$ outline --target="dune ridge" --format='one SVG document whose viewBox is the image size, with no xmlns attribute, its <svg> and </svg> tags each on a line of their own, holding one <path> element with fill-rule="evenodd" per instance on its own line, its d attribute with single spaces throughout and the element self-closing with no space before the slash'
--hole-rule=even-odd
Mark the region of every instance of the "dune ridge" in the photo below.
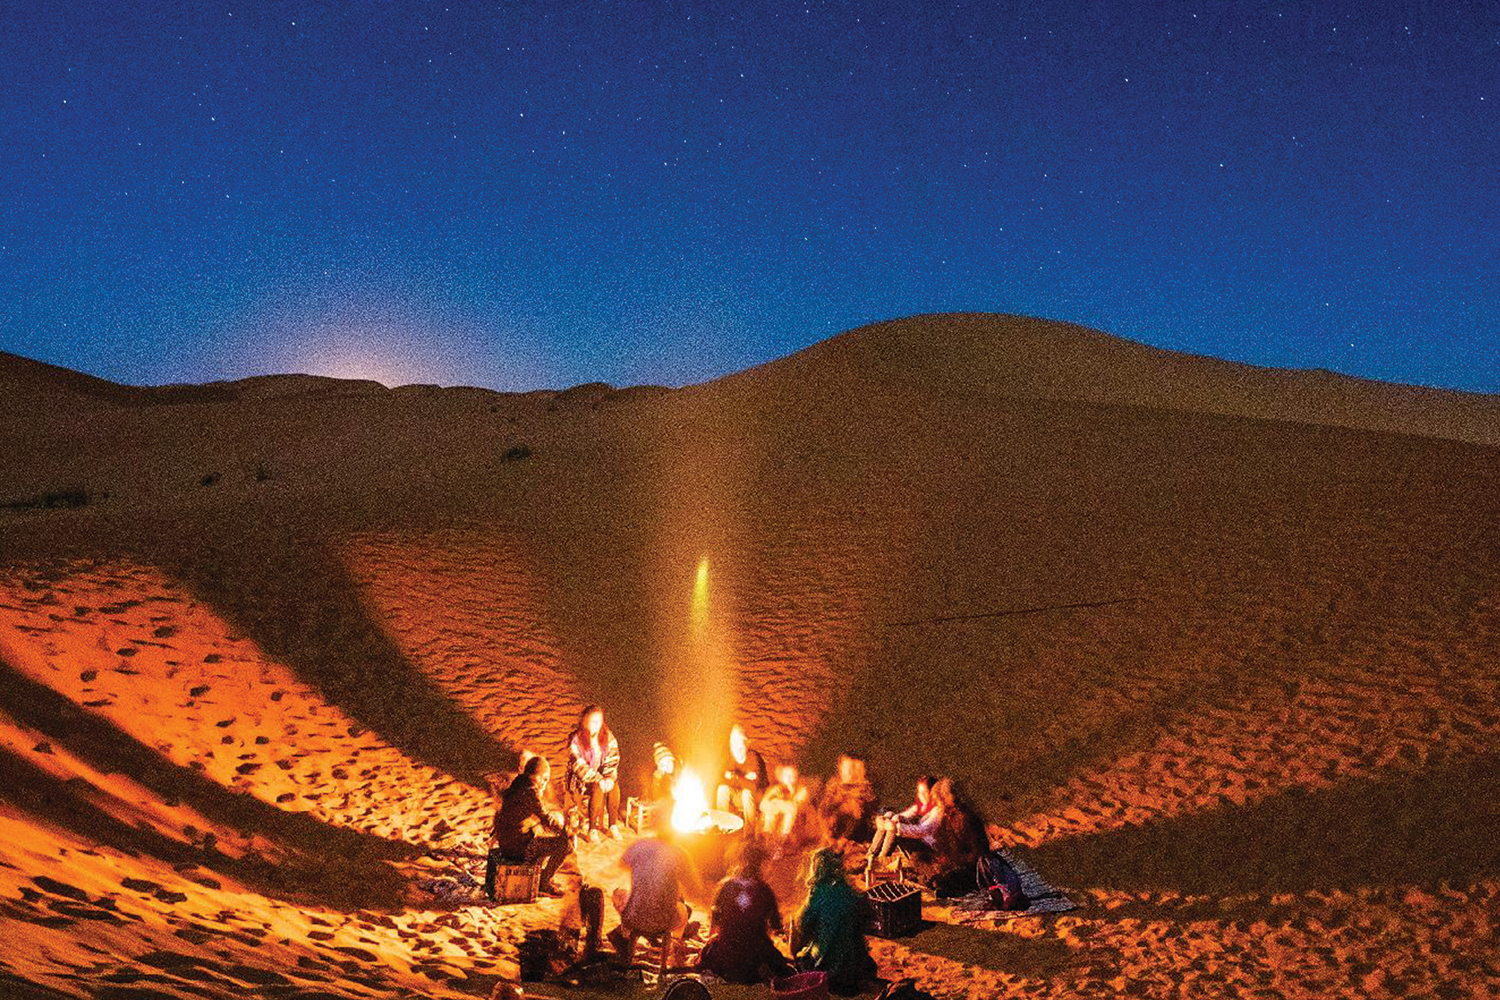
<svg viewBox="0 0 1500 1000">
<path fill-rule="evenodd" d="M 920 771 L 954 774 L 976 797 L 1001 840 L 1024 849 L 1085 907 L 1050 921 L 971 926 L 942 911 L 932 931 L 876 948 L 884 973 L 914 975 L 939 996 L 1500 996 L 1500 862 L 1492 847 L 1500 721 L 1499 400 L 1186 358 L 1064 325 L 1006 317 L 921 317 L 863 328 L 762 367 L 688 389 L 523 394 L 273 381 L 168 406 L 120 405 L 96 384 L 1 360 L 0 502 L 77 481 L 110 497 L 75 509 L 0 509 L 0 743 L 12 789 L 0 802 L 0 919 L 17 946 L 0 950 L 0 987 L 24 996 L 474 996 L 513 971 L 519 932 L 558 920 L 562 904 L 493 909 L 447 904 L 415 888 L 481 844 L 490 804 L 485 777 L 531 746 L 555 757 L 582 704 L 606 704 L 632 776 L 657 738 L 690 739 L 700 664 L 688 629 L 695 574 L 706 557 L 712 617 L 738 716 L 765 754 L 826 774 L 838 752 L 860 752 L 893 805 Z M 582 865 L 610 885 L 608 852 L 589 850 Z"/>
</svg>

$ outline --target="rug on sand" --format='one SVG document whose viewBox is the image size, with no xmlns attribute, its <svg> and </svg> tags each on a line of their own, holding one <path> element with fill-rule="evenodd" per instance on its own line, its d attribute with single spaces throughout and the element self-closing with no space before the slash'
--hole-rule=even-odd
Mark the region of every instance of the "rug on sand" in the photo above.
<svg viewBox="0 0 1500 1000">
<path fill-rule="evenodd" d="M 1010 849 L 1000 849 L 1001 853 L 1018 874 L 1023 889 L 1031 904 L 1024 910 L 994 910 L 988 890 L 980 890 L 952 901 L 952 914 L 956 921 L 965 923 L 1067 912 L 1076 908 L 1076 904 L 1061 891 L 1044 880 L 1036 869 Z"/>
</svg>

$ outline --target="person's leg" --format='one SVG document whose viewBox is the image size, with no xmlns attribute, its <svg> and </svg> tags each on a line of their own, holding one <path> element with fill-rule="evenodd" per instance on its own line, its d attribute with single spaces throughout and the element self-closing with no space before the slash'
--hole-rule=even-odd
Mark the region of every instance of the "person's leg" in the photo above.
<svg viewBox="0 0 1500 1000">
<path fill-rule="evenodd" d="M 727 784 L 722 784 L 717 787 L 715 796 L 716 804 L 716 808 L 721 811 L 729 811 L 733 789 Z"/>
<path fill-rule="evenodd" d="M 765 937 L 761 946 L 758 963 L 765 966 L 768 970 L 771 978 L 779 978 L 792 974 L 796 968 L 769 937 Z"/>
<path fill-rule="evenodd" d="M 636 934 L 621 919 L 621 923 L 607 935 L 619 958 L 621 964 L 628 966 L 632 960 Z M 629 899 L 629 892 L 625 887 L 615 888 L 611 896 L 612 903 L 617 912 L 623 916 Z"/>
<path fill-rule="evenodd" d="M 540 885 L 545 888 L 553 885 L 552 879 L 569 854 L 569 840 L 563 836 L 539 836 L 534 838 L 528 846 L 526 857 L 529 863 L 542 863 L 542 869 L 539 880 Z"/>
<path fill-rule="evenodd" d="M 609 827 L 614 828 L 620 821 L 620 805 L 621 797 L 618 784 L 615 784 L 604 797 L 604 804 Z"/>
<path fill-rule="evenodd" d="M 565 808 L 567 815 L 569 832 L 576 833 L 584 832 L 587 805 L 586 794 L 583 790 L 569 785 L 565 795 Z"/>
<path fill-rule="evenodd" d="M 886 857 L 894 843 L 895 836 L 893 825 L 883 824 L 878 826 L 869 848 L 868 859 L 872 862 Z"/>
<path fill-rule="evenodd" d="M 598 830 L 604 827 L 603 793 L 598 782 L 587 785 L 585 794 L 587 805 L 587 826 L 590 831 Z"/>
<path fill-rule="evenodd" d="M 756 791 L 750 787 L 740 789 L 739 802 L 740 813 L 747 826 L 752 824 L 756 809 Z"/>
<path fill-rule="evenodd" d="M 495 898 L 495 885 L 498 865 L 501 859 L 501 851 L 497 848 L 493 848 L 488 851 L 483 892 L 492 902 Z"/>
</svg>

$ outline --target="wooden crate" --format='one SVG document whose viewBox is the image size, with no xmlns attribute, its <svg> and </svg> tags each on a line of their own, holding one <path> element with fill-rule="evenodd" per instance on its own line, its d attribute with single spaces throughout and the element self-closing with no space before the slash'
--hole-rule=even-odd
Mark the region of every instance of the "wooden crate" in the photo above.
<svg viewBox="0 0 1500 1000">
<path fill-rule="evenodd" d="M 876 885 L 867 895 L 873 912 L 870 933 L 881 938 L 894 938 L 913 933 L 919 929 L 922 919 L 922 897 L 920 887 L 912 883 L 902 882 L 889 882 Z"/>
<path fill-rule="evenodd" d="M 495 901 L 501 903 L 531 903 L 536 901 L 538 895 L 541 867 L 537 864 L 501 862 L 495 868 Z"/>
</svg>

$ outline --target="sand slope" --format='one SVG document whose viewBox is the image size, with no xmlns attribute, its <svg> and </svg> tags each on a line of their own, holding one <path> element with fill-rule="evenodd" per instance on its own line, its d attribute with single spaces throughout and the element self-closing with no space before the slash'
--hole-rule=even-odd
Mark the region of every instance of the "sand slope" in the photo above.
<svg viewBox="0 0 1500 1000">
<path fill-rule="evenodd" d="M 770 365 L 691 389 L 501 394 L 277 377 L 196 389 L 133 390 L 7 357 L 0 371 L 0 681 L 0 733 L 10 788 L 0 805 L 0 917 L 16 946 L 0 950 L 0 971 L 64 995 L 419 994 L 477 993 L 513 965 L 517 929 L 556 920 L 558 907 L 446 910 L 412 888 L 432 850 L 477 848 L 489 809 L 482 776 L 528 745 L 556 752 L 582 704 L 605 703 L 631 766 L 664 734 L 688 745 L 731 703 L 765 753 L 825 771 L 839 751 L 862 752 L 893 803 L 921 770 L 957 775 L 984 806 L 1000 832 L 1088 905 L 1073 916 L 991 929 L 944 925 L 879 952 L 885 970 L 916 972 L 940 995 L 1216 995 L 1492 995 L 1500 991 L 1497 749 L 1500 745 L 1500 400 L 1185 358 L 1065 325 L 1002 316 L 920 317 L 852 332 Z M 23 504 L 71 488 L 92 499 L 75 510 Z M 694 612 L 694 580 L 707 557 L 707 600 Z"/>
</svg>

